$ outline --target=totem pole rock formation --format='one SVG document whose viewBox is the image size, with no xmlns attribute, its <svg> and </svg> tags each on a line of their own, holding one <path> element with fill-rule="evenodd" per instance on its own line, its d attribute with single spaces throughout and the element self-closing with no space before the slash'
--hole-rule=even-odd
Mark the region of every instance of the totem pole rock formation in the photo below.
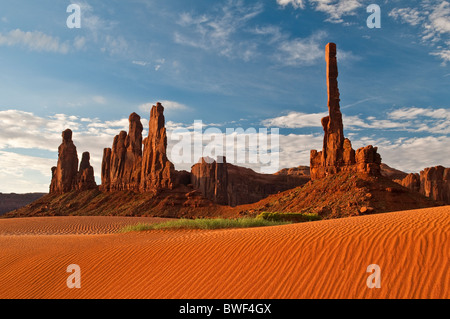
<svg viewBox="0 0 450 319">
<path fill-rule="evenodd" d="M 77 150 L 72 140 L 72 131 L 68 129 L 62 132 L 62 143 L 58 149 L 58 159 L 57 166 L 52 168 L 52 178 L 50 188 L 50 193 L 64 193 L 69 192 L 77 188 L 78 162 Z"/>
<path fill-rule="evenodd" d="M 152 107 L 150 114 L 149 129 L 149 135 L 143 142 L 142 137 L 143 128 L 139 115 L 132 113 L 129 118 L 129 132 L 122 131 L 114 139 L 112 148 L 106 148 L 103 153 L 102 168 L 102 190 L 107 191 L 132 190 L 141 192 L 164 189 L 170 189 L 174 187 L 176 173 L 173 164 L 168 160 L 166 152 L 167 146 L 167 139 L 165 125 L 164 108 L 159 102 L 157 105 Z"/>
<path fill-rule="evenodd" d="M 340 95 L 338 87 L 338 73 L 336 53 L 336 45 L 330 42 L 326 47 L 327 79 L 328 103 L 329 116 L 323 118 L 321 122 L 324 130 L 323 150 L 319 152 L 316 149 L 311 151 L 310 163 L 311 179 L 313 180 L 322 178 L 343 171 L 367 173 L 374 175 L 380 175 L 381 156 L 377 153 L 377 148 L 370 145 L 359 149 L 355 152 L 352 147 L 350 140 L 344 137 L 342 114 L 340 110 Z"/>
</svg>

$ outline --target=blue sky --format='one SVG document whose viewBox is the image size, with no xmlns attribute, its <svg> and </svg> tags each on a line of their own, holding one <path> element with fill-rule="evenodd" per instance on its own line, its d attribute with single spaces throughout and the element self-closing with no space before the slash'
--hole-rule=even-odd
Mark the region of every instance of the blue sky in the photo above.
<svg viewBox="0 0 450 319">
<path fill-rule="evenodd" d="M 71 127 L 80 158 L 83 151 L 89 151 L 98 182 L 99 178 L 102 149 L 111 146 L 113 136 L 126 127 L 128 115 L 133 112 L 140 114 L 146 128 L 150 106 L 159 100 L 163 102 L 169 134 L 173 129 L 191 127 L 195 119 L 217 128 L 280 128 L 280 168 L 309 164 L 309 149 L 321 149 L 322 133 L 320 119 L 327 110 L 324 51 L 327 42 L 336 42 L 338 49 L 339 84 L 346 136 L 350 138 L 355 148 L 370 144 L 378 146 L 384 163 L 408 172 L 417 172 L 426 167 L 438 165 L 450 166 L 449 136 L 450 132 L 450 1 L 280 0 L 253 1 L 237 0 L 211 1 L 192 0 L 66 1 L 23 1 L 19 3 L 2 1 L 0 12 L 0 192 L 48 191 L 51 169 L 56 163 L 61 131 Z M 81 29 L 68 29 L 66 7 L 73 2 L 81 6 Z M 381 29 L 367 28 L 367 6 L 374 3 L 381 7 Z M 176 165 L 176 169 L 189 169 L 191 164 Z"/>
</svg>

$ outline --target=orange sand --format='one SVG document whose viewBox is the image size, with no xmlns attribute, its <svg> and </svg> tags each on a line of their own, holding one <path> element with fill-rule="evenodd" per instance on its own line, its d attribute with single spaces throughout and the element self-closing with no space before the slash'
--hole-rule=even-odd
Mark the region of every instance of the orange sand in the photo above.
<svg viewBox="0 0 450 319">
<path fill-rule="evenodd" d="M 158 221 L 153 218 L 88 217 L 60 217 L 0 220 L 0 298 L 247 298 L 449 298 L 450 276 L 449 237 L 450 206 L 265 228 L 216 230 L 212 231 L 157 231 L 121 234 L 114 232 L 125 224 Z M 381 266 L 381 289 L 368 289 L 366 267 L 372 263 Z M 66 267 L 71 264 L 78 264 L 81 268 L 81 289 L 68 289 Z"/>
</svg>

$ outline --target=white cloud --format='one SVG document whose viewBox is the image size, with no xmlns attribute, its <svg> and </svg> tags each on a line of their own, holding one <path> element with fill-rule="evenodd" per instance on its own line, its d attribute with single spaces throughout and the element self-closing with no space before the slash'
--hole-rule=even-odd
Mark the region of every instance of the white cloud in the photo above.
<svg viewBox="0 0 450 319">
<path fill-rule="evenodd" d="M 448 34 L 450 34 L 450 2 L 446 1 L 423 1 L 417 8 L 394 8 L 389 14 L 390 17 L 413 26 L 417 26 L 422 29 L 421 40 L 433 48 L 431 55 L 440 57 L 443 61 L 444 67 L 450 60 L 450 40 L 443 41 L 443 38 L 448 40 Z"/>
<path fill-rule="evenodd" d="M 92 99 L 95 103 L 104 105 L 105 103 L 106 105 L 107 101 L 105 97 L 101 96 L 94 96 Z"/>
<path fill-rule="evenodd" d="M 450 110 L 442 108 L 436 109 L 427 108 L 429 109 L 422 108 L 412 107 L 410 108 L 402 108 L 388 113 L 388 117 L 394 119 L 415 119 L 421 116 L 430 117 L 432 118 L 446 120 L 450 121 Z"/>
<path fill-rule="evenodd" d="M 290 4 L 295 8 L 299 8 L 303 9 L 305 5 L 304 1 L 302 0 L 277 0 L 277 3 L 282 6 L 284 7 Z"/>
<path fill-rule="evenodd" d="M 326 36 L 326 32 L 317 32 L 309 37 L 302 39 L 287 40 L 282 42 L 279 46 L 279 51 L 278 58 L 279 62 L 285 65 L 292 66 L 305 65 L 309 65 L 313 64 L 319 60 L 323 58 L 323 50 L 321 40 Z"/>
<path fill-rule="evenodd" d="M 435 51 L 430 53 L 431 55 L 440 57 L 443 61 L 442 65 L 445 67 L 447 62 L 450 62 L 450 49 L 439 49 Z"/>
<path fill-rule="evenodd" d="M 3 183 L 0 183 L 0 192 L 8 193 L 12 192 L 19 193 L 42 192 L 48 192 L 51 176 L 51 172 L 49 168 L 54 165 L 53 160 L 49 159 L 31 156 L 23 155 L 11 152 L 0 151 L 0 179 Z"/>
<path fill-rule="evenodd" d="M 359 141 L 352 141 L 355 148 L 370 144 L 378 147 L 378 151 L 382 157 L 382 161 L 392 167 L 408 172 L 419 172 L 425 168 L 440 165 L 450 168 L 450 152 L 448 148 L 450 141 L 450 136 L 425 136 L 427 137 L 400 138 L 394 141 L 386 139 L 366 139 Z"/>
<path fill-rule="evenodd" d="M 415 26 L 423 22 L 425 18 L 422 15 L 421 11 L 418 10 L 414 8 L 394 8 L 388 15 L 396 20 L 399 20 L 410 25 Z"/>
<path fill-rule="evenodd" d="M 262 121 L 262 125 L 270 127 L 289 128 L 319 127 L 322 127 L 321 122 L 321 118 L 327 116 L 327 113 L 321 113 L 307 114 L 299 112 L 290 112 L 289 114 L 282 116 Z"/>
<path fill-rule="evenodd" d="M 132 65 L 133 64 L 141 66 L 146 66 L 150 63 L 149 62 L 143 61 L 132 61 Z"/>
<path fill-rule="evenodd" d="M 356 10 L 362 7 L 361 0 L 309 0 L 309 4 L 317 11 L 325 13 L 328 17 L 325 21 L 333 23 L 340 23 L 344 22 L 343 16 L 347 16 L 356 15 Z M 306 0 L 277 0 L 278 4 L 284 7 L 290 4 L 296 9 L 304 9 L 305 7 Z"/>
<path fill-rule="evenodd" d="M 175 32 L 173 40 L 177 43 L 203 49 L 203 50 L 216 52 L 220 55 L 230 57 L 239 56 L 247 61 L 253 52 L 252 47 L 247 41 L 238 41 L 232 37 L 240 33 L 247 23 L 262 12 L 262 5 L 258 3 L 251 6 L 244 6 L 241 1 L 228 1 L 226 5 L 222 7 L 218 14 L 214 15 L 204 15 L 195 16 L 186 12 L 180 15 L 178 24 L 183 27 L 182 32 Z"/>
<path fill-rule="evenodd" d="M 333 23 L 340 23 L 344 22 L 343 17 L 356 14 L 356 10 L 363 6 L 362 5 L 359 0 L 310 0 L 311 4 L 315 4 L 315 10 L 318 11 L 323 12 L 328 15 L 327 21 Z"/>
<path fill-rule="evenodd" d="M 19 46 L 24 47 L 32 51 L 43 52 L 50 52 L 66 54 L 70 51 L 70 45 L 66 42 L 62 43 L 59 38 L 51 36 L 39 31 L 23 31 L 19 29 L 15 29 L 10 31 L 6 33 L 0 33 L 0 46 Z"/>
<path fill-rule="evenodd" d="M 74 48 L 78 50 L 81 50 L 85 48 L 86 42 L 86 38 L 81 36 L 77 36 L 74 41 Z"/>
<path fill-rule="evenodd" d="M 114 136 L 122 130 L 128 131 L 128 118 L 107 121 L 60 114 L 44 117 L 37 116 L 32 113 L 15 110 L 0 111 L 0 180 L 9 182 L 2 184 L 1 192 L 16 192 L 47 191 L 50 181 L 51 167 L 56 165 L 57 149 L 61 142 L 61 131 L 67 128 L 73 129 L 73 139 L 80 158 L 83 151 L 90 151 L 91 161 L 98 183 L 100 179 L 103 148 L 111 147 Z M 373 116 L 363 119 L 358 116 L 344 117 L 344 122 L 355 149 L 370 144 L 378 146 L 384 162 L 398 169 L 416 172 L 426 167 L 438 165 L 450 166 L 450 156 L 448 148 L 450 129 L 449 111 L 445 109 L 404 108 L 387 113 L 386 119 L 378 119 Z M 318 134 L 298 134 L 280 135 L 280 168 L 308 165 L 310 149 L 322 149 L 323 133 Z M 293 128 L 321 126 L 320 120 L 324 113 L 309 114 L 292 112 L 284 116 L 264 121 L 266 125 Z M 412 130 L 416 132 L 425 126 L 424 132 L 434 132 L 433 136 L 399 138 L 395 140 L 383 138 L 358 137 L 351 133 L 355 129 L 369 128 L 381 130 L 392 129 L 408 132 Z M 192 135 L 193 126 L 168 121 L 166 126 L 168 133 L 168 155 L 176 142 L 170 139 L 171 133 L 180 128 L 191 130 L 187 133 Z M 41 150 L 52 152 L 49 158 L 20 154 L 13 149 L 26 149 L 28 153 Z M 190 166 L 198 159 L 194 159 L 192 163 L 176 164 L 176 169 L 190 170 Z M 258 170 L 261 164 L 238 164 Z M 141 118 L 144 129 L 148 129 L 148 118 Z M 176 102 L 171 110 L 187 107 Z M 213 126 L 215 124 L 205 124 L 203 129 Z M 208 144 L 208 134 L 203 142 Z M 236 144 L 236 148 L 247 146 Z M 143 135 L 147 134 L 144 130 Z"/>
<path fill-rule="evenodd" d="M 430 109 L 411 107 L 413 108 L 404 108 L 393 111 L 386 114 L 386 118 L 381 119 L 371 116 L 364 119 L 357 115 L 348 116 L 343 114 L 343 123 L 347 130 L 352 131 L 357 131 L 363 129 L 386 130 L 413 132 L 424 132 L 434 134 L 450 134 L 450 110 L 441 108 L 439 109 Z M 267 119 L 261 122 L 264 126 L 295 129 L 307 127 L 321 127 L 321 118 L 327 115 L 327 113 L 319 113 L 307 114 L 299 112 L 290 112 L 289 114 L 274 118 Z"/>
</svg>

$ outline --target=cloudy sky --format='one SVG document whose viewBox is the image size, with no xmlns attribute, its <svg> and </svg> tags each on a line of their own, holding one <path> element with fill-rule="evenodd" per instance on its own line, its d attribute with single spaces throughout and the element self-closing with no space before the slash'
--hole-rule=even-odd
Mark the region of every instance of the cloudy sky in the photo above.
<svg viewBox="0 0 450 319">
<path fill-rule="evenodd" d="M 169 134 L 177 128 L 191 128 L 195 120 L 224 131 L 228 128 L 280 128 L 280 168 L 309 164 L 309 150 L 321 148 L 323 132 L 319 121 L 327 112 L 324 49 L 327 42 L 336 42 L 338 49 L 339 83 L 346 136 L 350 138 L 355 149 L 370 144 L 377 145 L 384 162 L 393 167 L 409 172 L 417 172 L 426 167 L 438 165 L 450 166 L 450 2 L 439 0 L 406 1 L 344 0 L 177 0 L 79 1 L 21 0 L 19 5 L 15 2 L 1 2 L 0 18 L 0 192 L 23 192 L 48 191 L 52 167 L 56 164 L 62 129 L 71 128 L 80 159 L 82 152 L 89 151 L 98 182 L 103 147 L 111 147 L 113 136 L 127 128 L 128 114 L 138 112 L 147 128 L 150 107 L 158 101 L 163 102 Z M 81 28 L 68 28 L 66 22 L 70 14 L 65 11 L 72 2 L 81 7 Z M 381 28 L 367 28 L 368 7 L 373 2 L 381 7 Z M 192 163 L 176 164 L 176 169 L 188 169 Z M 169 149 L 176 142 L 169 139 Z"/>
</svg>

